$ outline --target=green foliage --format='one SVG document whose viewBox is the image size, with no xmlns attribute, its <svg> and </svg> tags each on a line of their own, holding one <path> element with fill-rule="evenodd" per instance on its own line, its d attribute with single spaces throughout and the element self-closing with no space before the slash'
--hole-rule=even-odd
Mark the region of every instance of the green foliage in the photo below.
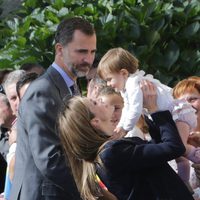
<svg viewBox="0 0 200 200">
<path fill-rule="evenodd" d="M 53 39 L 57 24 L 65 17 L 74 16 L 83 16 L 94 24 L 97 33 L 98 41 L 98 50 L 97 57 L 101 57 L 108 49 L 120 46 L 127 49 L 135 55 L 140 61 L 140 68 L 153 75 L 162 81 L 167 84 L 172 85 L 177 81 L 191 75 L 200 75 L 200 0 L 102 0 L 25 0 L 20 10 L 15 13 L 0 23 L 0 37 L 1 41 L 0 48 L 0 68 L 16 68 L 22 64 L 28 62 L 38 62 L 47 68 L 53 60 L 54 55 L 54 43 Z"/>
</svg>

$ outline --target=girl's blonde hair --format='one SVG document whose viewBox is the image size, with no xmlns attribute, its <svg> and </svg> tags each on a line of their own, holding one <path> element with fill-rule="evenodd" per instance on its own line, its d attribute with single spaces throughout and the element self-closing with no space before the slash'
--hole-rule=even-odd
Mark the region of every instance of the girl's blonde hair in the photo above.
<svg viewBox="0 0 200 200">
<path fill-rule="evenodd" d="M 122 48 L 118 47 L 119 48 L 114 48 L 109 50 L 101 59 L 98 66 L 97 70 L 97 74 L 101 77 L 100 78 L 104 79 L 104 75 L 109 72 L 113 73 L 114 72 L 118 73 L 121 69 L 125 69 L 131 74 L 135 73 L 138 68 L 139 64 L 139 61 L 128 51 Z"/>
<path fill-rule="evenodd" d="M 173 94 L 174 98 L 178 98 L 182 96 L 183 95 L 188 92 L 191 93 L 195 91 L 198 91 L 200 94 L 200 79 L 195 78 L 191 77 L 192 78 L 184 79 L 181 81 L 177 83 L 173 89 Z"/>
<path fill-rule="evenodd" d="M 64 151 L 69 164 L 78 189 L 81 195 L 84 200 L 93 200 L 97 198 L 100 194 L 99 189 L 95 181 L 95 176 L 96 172 L 95 168 L 95 163 L 99 162 L 98 155 L 102 145 L 108 140 L 108 137 L 99 130 L 94 128 L 91 124 L 91 119 L 93 119 L 94 115 L 87 106 L 88 99 L 81 97 L 74 97 L 68 101 L 62 113 L 60 114 L 58 124 L 59 122 L 59 126 L 60 136 L 61 140 Z"/>
</svg>

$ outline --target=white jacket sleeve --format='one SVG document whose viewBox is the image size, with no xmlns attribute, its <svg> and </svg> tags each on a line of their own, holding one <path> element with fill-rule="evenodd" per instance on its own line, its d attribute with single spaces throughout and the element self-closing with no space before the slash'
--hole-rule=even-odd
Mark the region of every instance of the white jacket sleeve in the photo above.
<svg viewBox="0 0 200 200">
<path fill-rule="evenodd" d="M 126 83 L 125 92 L 121 94 L 124 100 L 124 107 L 122 111 L 122 115 L 119 123 L 118 126 L 122 127 L 127 131 L 129 131 L 133 129 L 142 113 L 143 103 L 143 95 L 139 85 L 139 81 L 138 78 L 134 77 L 135 78 L 129 77 Z"/>
</svg>

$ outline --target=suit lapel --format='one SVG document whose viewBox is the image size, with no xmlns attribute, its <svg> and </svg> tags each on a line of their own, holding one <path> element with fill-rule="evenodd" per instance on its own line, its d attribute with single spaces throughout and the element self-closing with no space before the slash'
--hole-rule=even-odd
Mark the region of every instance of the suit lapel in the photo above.
<svg viewBox="0 0 200 200">
<path fill-rule="evenodd" d="M 54 69 L 51 65 L 47 70 L 47 73 L 52 80 L 54 84 L 60 93 L 60 95 L 63 100 L 67 98 L 70 98 L 71 96 L 71 94 L 68 87 L 62 77 L 57 71 L 58 70 Z"/>
</svg>

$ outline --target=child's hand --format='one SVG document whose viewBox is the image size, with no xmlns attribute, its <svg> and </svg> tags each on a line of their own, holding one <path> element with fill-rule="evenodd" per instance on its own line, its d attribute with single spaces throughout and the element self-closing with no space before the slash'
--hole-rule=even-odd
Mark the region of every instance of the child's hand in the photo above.
<svg viewBox="0 0 200 200">
<path fill-rule="evenodd" d="M 191 145 L 195 146 L 196 147 L 200 147 L 200 132 L 196 131 L 197 132 L 193 132 L 189 135 L 188 140 L 187 142 Z"/>
<path fill-rule="evenodd" d="M 114 139 L 119 139 L 125 136 L 127 133 L 122 127 L 117 127 L 116 129 L 115 127 L 114 133 L 112 137 Z"/>
</svg>

